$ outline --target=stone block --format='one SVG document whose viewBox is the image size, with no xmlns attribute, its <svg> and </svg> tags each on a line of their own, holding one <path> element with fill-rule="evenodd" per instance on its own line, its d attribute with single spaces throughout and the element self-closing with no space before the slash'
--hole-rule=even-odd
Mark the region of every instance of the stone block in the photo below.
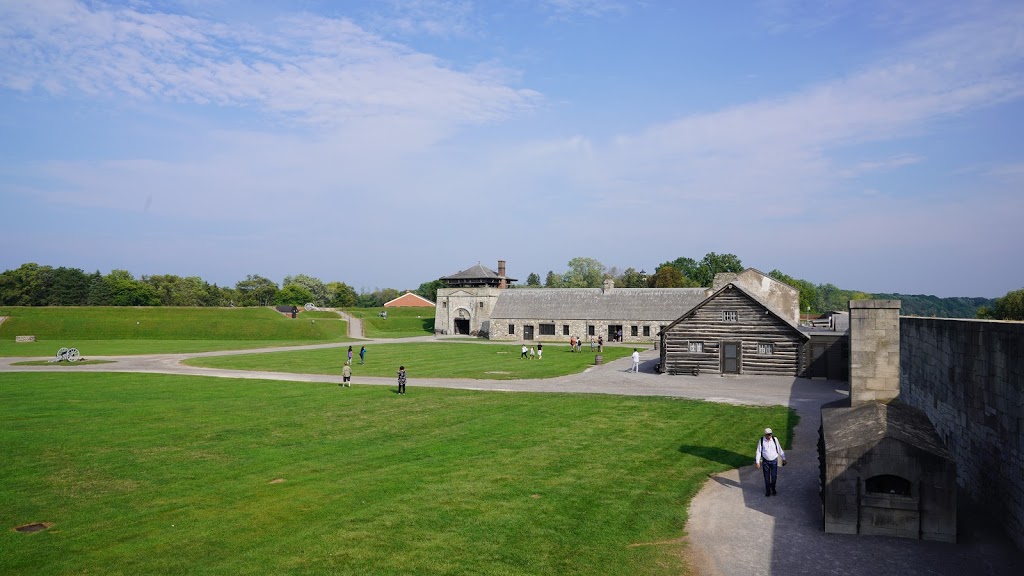
<svg viewBox="0 0 1024 576">
<path fill-rule="evenodd" d="M 35 342 L 37 338 L 33 335 L 19 335 L 14 339 L 18 343 L 22 343 Z"/>
</svg>

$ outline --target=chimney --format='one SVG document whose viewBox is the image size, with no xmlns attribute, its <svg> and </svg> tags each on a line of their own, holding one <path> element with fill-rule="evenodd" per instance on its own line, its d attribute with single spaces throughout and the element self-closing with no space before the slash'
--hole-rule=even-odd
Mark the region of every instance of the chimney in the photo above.
<svg viewBox="0 0 1024 576">
<path fill-rule="evenodd" d="M 498 260 L 498 268 L 497 273 L 499 277 L 499 288 L 503 289 L 507 287 L 506 280 L 506 260 Z"/>
<path fill-rule="evenodd" d="M 614 280 L 609 278 L 604 280 L 603 285 L 603 293 L 610 293 L 614 288 Z"/>
<path fill-rule="evenodd" d="M 899 315 L 901 300 L 854 300 L 849 302 L 850 321 L 850 394 L 851 408 L 867 402 L 876 402 L 888 403 L 899 396 L 900 361 L 900 324 Z"/>
</svg>

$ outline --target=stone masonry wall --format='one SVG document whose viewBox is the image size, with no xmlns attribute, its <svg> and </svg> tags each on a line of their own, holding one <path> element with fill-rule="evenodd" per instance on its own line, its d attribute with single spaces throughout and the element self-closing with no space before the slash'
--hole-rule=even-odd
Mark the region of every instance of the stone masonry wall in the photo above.
<svg viewBox="0 0 1024 576">
<path fill-rule="evenodd" d="M 924 410 L 956 461 L 958 472 L 958 484 L 976 502 L 998 520 L 1020 549 L 1024 549 L 1024 323 L 1009 322 L 903 317 L 901 321 L 900 372 L 900 401 Z"/>
</svg>

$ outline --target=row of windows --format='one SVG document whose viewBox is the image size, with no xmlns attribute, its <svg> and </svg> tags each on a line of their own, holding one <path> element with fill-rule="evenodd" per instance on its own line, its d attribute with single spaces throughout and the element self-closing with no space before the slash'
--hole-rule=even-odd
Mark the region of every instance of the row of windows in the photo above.
<svg viewBox="0 0 1024 576">
<path fill-rule="evenodd" d="M 651 326 L 638 326 L 634 325 L 630 327 L 630 336 L 637 337 L 641 332 L 644 337 L 651 337 Z M 555 324 L 543 324 L 538 325 L 539 336 L 555 336 Z M 568 324 L 562 324 L 562 336 L 570 336 L 570 328 Z M 595 325 L 587 325 L 587 336 L 595 336 Z M 515 335 L 515 324 L 508 324 L 508 335 Z M 611 330 L 617 326 L 610 326 L 609 329 L 610 336 L 614 335 Z"/>
<path fill-rule="evenodd" d="M 770 355 L 774 354 L 774 343 L 758 343 L 758 355 Z M 703 353 L 704 349 L 704 342 L 698 342 L 690 341 L 688 344 L 688 352 L 693 353 Z"/>
<path fill-rule="evenodd" d="M 447 308 L 448 306 L 447 307 L 448 302 L 446 301 L 442 301 L 442 308 Z M 478 304 L 480 308 L 483 308 L 484 306 L 484 302 L 479 302 Z"/>
</svg>

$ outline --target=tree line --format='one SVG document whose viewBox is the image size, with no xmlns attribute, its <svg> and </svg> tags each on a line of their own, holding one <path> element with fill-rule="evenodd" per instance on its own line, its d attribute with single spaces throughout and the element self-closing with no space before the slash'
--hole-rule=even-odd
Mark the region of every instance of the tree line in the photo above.
<svg viewBox="0 0 1024 576">
<path fill-rule="evenodd" d="M 75 268 L 49 266 L 27 263 L 18 268 L 0 273 L 0 305 L 15 306 L 190 306 L 205 307 L 290 305 L 302 306 L 309 302 L 320 307 L 379 307 L 405 292 L 390 288 L 359 292 L 341 281 L 325 282 L 307 275 L 286 276 L 281 284 L 259 275 L 249 275 L 231 287 L 212 284 L 197 276 L 155 275 L 136 278 L 128 271 L 116 269 L 105 275 L 98 271 L 91 273 Z M 432 299 L 437 295 L 432 283 L 425 283 L 420 289 L 433 287 L 433 294 L 419 294 Z"/>
<path fill-rule="evenodd" d="M 91 273 L 75 268 L 43 266 L 29 262 L 17 268 L 0 273 L 0 305 L 17 306 L 241 306 L 302 305 L 309 303 L 322 307 L 379 307 L 405 292 L 390 287 L 358 292 L 342 281 L 325 282 L 307 275 L 286 276 L 281 284 L 259 275 L 249 275 L 231 287 L 211 284 L 196 276 L 155 275 L 136 278 L 126 270 L 112 270 L 109 274 Z M 565 272 L 548 271 L 543 282 L 538 274 L 530 273 L 524 283 L 512 287 L 599 288 L 607 278 L 614 280 L 616 286 L 629 288 L 650 287 L 711 287 L 715 274 L 723 272 L 738 273 L 745 269 L 737 255 L 710 252 L 700 259 L 681 257 L 662 263 L 651 273 L 631 267 L 621 271 L 588 257 L 572 258 Z M 849 300 L 873 298 L 901 299 L 903 315 L 1024 320 L 1024 289 L 1010 292 L 1002 298 L 941 298 L 930 296 L 868 293 L 841 289 L 831 283 L 817 284 L 790 276 L 775 268 L 768 275 L 799 290 L 801 312 L 815 314 L 846 309 Z M 413 292 L 433 302 L 443 284 L 439 278 L 423 283 Z"/>
<path fill-rule="evenodd" d="M 818 284 L 786 274 L 776 268 L 767 275 L 799 290 L 800 313 L 815 315 L 838 310 L 847 310 L 849 300 L 872 299 L 901 299 L 901 314 L 907 315 L 955 318 L 978 318 L 1024 320 L 1024 289 L 1008 293 L 1005 297 L 993 299 L 956 297 L 944 298 L 933 296 L 889 294 L 872 294 L 857 290 L 842 289 L 830 283 Z M 537 273 L 529 273 L 525 287 L 601 287 L 605 279 L 613 279 L 616 286 L 629 288 L 650 287 L 682 288 L 691 287 L 711 287 L 716 274 L 722 272 L 738 273 L 745 269 L 739 257 L 733 254 L 719 254 L 711 252 L 699 260 L 688 257 L 681 257 L 662 263 L 651 273 L 630 267 L 620 271 L 615 267 L 608 268 L 593 258 L 575 258 L 569 261 L 567 272 L 548 271 L 543 282 Z"/>
</svg>

